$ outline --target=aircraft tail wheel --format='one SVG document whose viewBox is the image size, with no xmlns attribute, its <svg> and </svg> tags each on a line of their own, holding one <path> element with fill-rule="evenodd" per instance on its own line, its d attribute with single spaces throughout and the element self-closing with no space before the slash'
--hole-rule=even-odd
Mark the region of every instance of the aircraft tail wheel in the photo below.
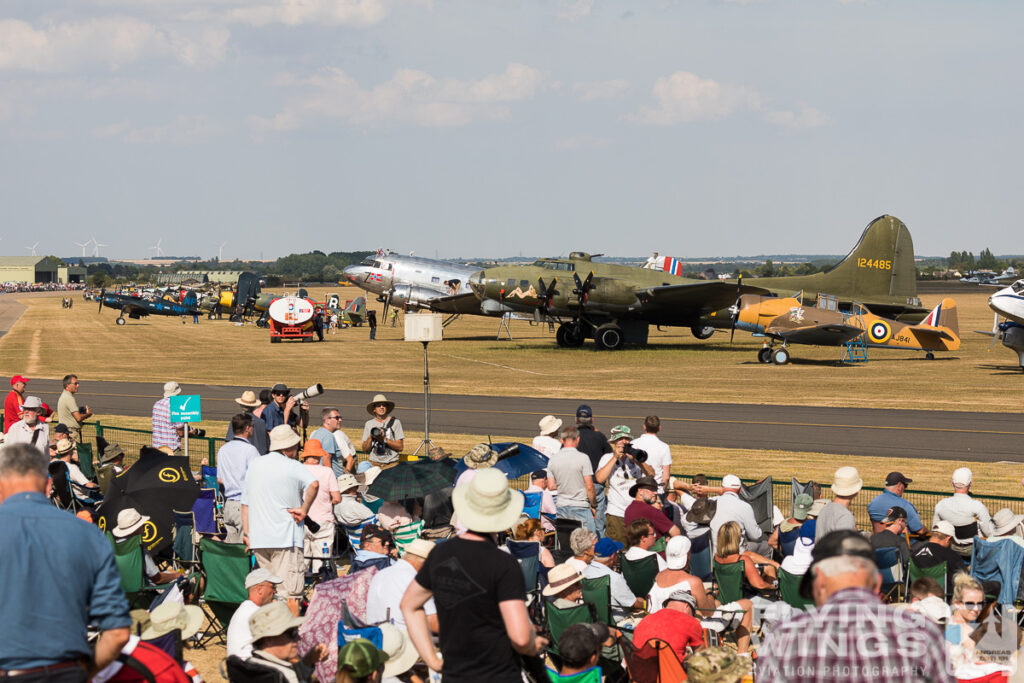
<svg viewBox="0 0 1024 683">
<path fill-rule="evenodd" d="M 126 324 L 126 320 L 122 317 L 118 317 L 116 320 L 116 324 L 120 326 L 122 326 Z"/>
<path fill-rule="evenodd" d="M 775 349 L 771 354 L 771 361 L 777 365 L 783 365 L 788 363 L 790 359 L 790 355 L 787 349 L 783 348 Z"/>
<path fill-rule="evenodd" d="M 760 363 L 768 363 L 771 361 L 772 351 L 769 347 L 764 347 L 758 351 L 757 358 Z"/>
<path fill-rule="evenodd" d="M 212 313 L 208 313 L 207 316 L 208 320 L 212 320 L 215 319 L 215 314 L 211 312 Z"/>
<path fill-rule="evenodd" d="M 620 327 L 613 324 L 600 326 L 595 332 L 594 336 L 596 345 L 601 349 L 610 350 L 616 350 L 621 349 L 624 344 L 624 336 Z"/>
<path fill-rule="evenodd" d="M 934 360 L 935 358 L 935 354 L 931 352 L 927 352 L 925 356 L 927 360 Z"/>
</svg>

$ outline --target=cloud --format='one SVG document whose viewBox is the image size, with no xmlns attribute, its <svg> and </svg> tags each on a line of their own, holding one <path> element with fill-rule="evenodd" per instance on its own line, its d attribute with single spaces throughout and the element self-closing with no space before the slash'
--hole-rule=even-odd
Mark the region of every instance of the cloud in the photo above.
<svg viewBox="0 0 1024 683">
<path fill-rule="evenodd" d="M 798 112 L 784 111 L 773 111 L 765 113 L 765 118 L 770 124 L 798 129 L 820 127 L 833 124 L 833 120 L 821 111 L 812 107 L 803 106 Z"/>
<path fill-rule="evenodd" d="M 566 137 L 555 142 L 555 149 L 566 151 L 571 150 L 602 149 L 608 147 L 611 141 L 605 138 L 583 135 Z"/>
<path fill-rule="evenodd" d="M 358 27 L 366 27 L 376 25 L 385 19 L 388 13 L 387 5 L 381 0 L 275 0 L 270 2 L 264 1 L 245 3 L 245 6 L 230 10 L 227 14 L 228 19 L 258 26 L 277 23 L 293 26 L 312 23 L 327 25 Z"/>
<path fill-rule="evenodd" d="M 106 125 L 93 130 L 93 136 L 101 138 L 114 138 L 132 144 L 153 144 L 167 142 L 181 145 L 205 142 L 221 133 L 221 128 L 204 115 L 192 116 L 178 115 L 173 121 L 164 125 L 138 126 L 126 121 Z"/>
<path fill-rule="evenodd" d="M 628 88 L 628 82 L 623 79 L 616 79 L 612 80 L 591 82 L 581 82 L 577 83 L 572 86 L 572 92 L 583 102 L 616 98 L 622 96 Z"/>
<path fill-rule="evenodd" d="M 129 64 L 149 59 L 172 59 L 190 67 L 205 67 L 223 60 L 230 33 L 226 28 L 200 27 L 185 31 L 162 29 L 146 21 L 128 17 L 111 16 L 75 22 L 36 26 L 21 20 L 0 20 L 0 70 L 18 70 L 49 73 L 69 71 L 98 66 L 114 70 Z"/>
<path fill-rule="evenodd" d="M 424 71 L 411 69 L 399 69 L 390 80 L 367 89 L 340 68 L 328 68 L 306 78 L 286 76 L 277 79 L 275 84 L 281 87 L 292 87 L 305 91 L 276 116 L 269 118 L 254 118 L 249 121 L 258 135 L 270 131 L 295 130 L 311 120 L 336 119 L 359 125 L 399 122 L 428 127 L 458 126 L 481 120 L 498 120 L 510 115 L 509 104 L 532 99 L 544 80 L 538 69 L 511 62 L 503 72 L 487 75 L 477 80 L 465 81 L 449 78 L 439 79 Z"/>
<path fill-rule="evenodd" d="M 559 0 L 558 17 L 570 21 L 575 21 L 590 15 L 595 4 L 596 0 Z"/>
</svg>

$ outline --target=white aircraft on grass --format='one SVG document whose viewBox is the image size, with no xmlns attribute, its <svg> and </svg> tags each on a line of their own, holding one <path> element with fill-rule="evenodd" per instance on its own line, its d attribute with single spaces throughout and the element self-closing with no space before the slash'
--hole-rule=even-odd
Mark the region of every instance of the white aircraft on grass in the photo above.
<svg viewBox="0 0 1024 683">
<path fill-rule="evenodd" d="M 980 333 L 993 336 L 993 345 L 997 339 L 1002 341 L 1003 345 L 1017 353 L 1021 369 L 1024 370 L 1024 280 L 1018 280 L 1011 285 L 997 291 L 989 297 L 988 304 L 995 313 L 992 332 L 977 331 Z M 1000 316 L 1007 319 L 1000 323 Z"/>
</svg>

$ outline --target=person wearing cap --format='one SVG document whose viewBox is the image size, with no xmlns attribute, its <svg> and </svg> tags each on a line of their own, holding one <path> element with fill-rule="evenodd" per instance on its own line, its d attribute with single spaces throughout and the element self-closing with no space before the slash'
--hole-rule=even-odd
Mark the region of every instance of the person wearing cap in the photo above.
<svg viewBox="0 0 1024 683">
<path fill-rule="evenodd" d="M 363 525 L 360 534 L 359 549 L 355 551 L 349 570 L 349 575 L 370 567 L 375 567 L 380 570 L 391 567 L 398 557 L 393 535 L 391 532 L 374 523 Z"/>
<path fill-rule="evenodd" d="M 594 511 L 598 509 L 598 495 L 594 480 L 591 459 L 577 448 L 581 439 L 581 433 L 575 426 L 563 426 L 560 435 L 563 447 L 548 461 L 548 470 L 558 492 L 556 504 L 558 518 L 574 519 L 580 521 L 582 525 L 597 534 Z"/>
<path fill-rule="evenodd" d="M 578 406 L 575 417 L 576 429 L 579 435 L 579 440 L 575 447 L 589 458 L 592 472 L 596 472 L 601 458 L 612 450 L 605 435 L 594 427 L 592 410 L 588 404 Z M 604 487 L 596 486 L 594 511 L 595 523 L 594 529 L 598 536 L 606 535 L 605 524 L 607 502 Z M 562 439 L 564 447 L 564 435 Z"/>
<path fill-rule="evenodd" d="M 55 445 L 56 459 L 62 461 L 66 466 L 68 479 L 75 496 L 82 502 L 89 504 L 97 503 L 103 498 L 98 485 L 85 476 L 79 465 L 77 447 L 75 443 L 69 439 L 60 439 Z"/>
<path fill-rule="evenodd" d="M 318 484 L 318 492 L 308 512 L 308 517 L 321 527 L 315 532 L 309 527 L 305 526 L 304 549 L 307 568 L 314 572 L 319 571 L 323 561 L 314 558 L 329 557 L 334 542 L 335 530 L 333 507 L 342 501 L 337 479 L 331 467 L 320 464 L 328 460 L 327 452 L 320 446 L 320 441 L 310 438 L 306 443 L 302 453 L 302 460 L 306 468 L 312 473 Z"/>
<path fill-rule="evenodd" d="M 801 493 L 793 500 L 792 516 L 776 526 L 768 541 L 770 546 L 777 550 L 783 558 L 791 555 L 800 533 L 801 528 L 807 520 L 808 513 L 813 503 L 811 496 L 805 493 Z"/>
<path fill-rule="evenodd" d="M 241 494 L 243 538 L 255 556 L 259 565 L 283 579 L 281 591 L 296 614 L 304 586 L 304 567 L 303 558 L 304 532 L 303 523 L 318 493 L 319 485 L 313 474 L 296 460 L 301 439 L 290 426 L 283 424 L 274 428 L 270 435 L 271 452 L 252 461 L 249 466 Z"/>
<path fill-rule="evenodd" d="M 532 472 L 530 480 L 530 484 L 524 491 L 524 493 L 541 493 L 540 518 L 543 527 L 546 532 L 554 532 L 555 528 L 552 519 L 557 515 L 557 510 L 554 498 L 548 488 L 549 482 L 549 475 L 547 470 L 542 469 Z"/>
<path fill-rule="evenodd" d="M 367 412 L 372 416 L 364 425 L 361 446 L 362 451 L 370 454 L 369 460 L 375 464 L 384 465 L 398 462 L 400 453 L 404 448 L 404 431 L 400 420 L 391 415 L 396 405 L 383 394 L 376 394 L 366 407 Z M 380 430 L 380 435 L 376 438 L 373 432 L 374 428 Z"/>
<path fill-rule="evenodd" d="M 336 408 L 330 407 L 322 409 L 321 414 L 322 425 L 310 435 L 309 439 L 318 441 L 327 454 L 327 458 L 320 464 L 332 468 L 335 478 L 346 472 L 353 472 L 355 465 L 355 451 L 347 455 L 343 454 L 335 435 L 340 431 L 342 420 L 341 412 Z"/>
<path fill-rule="evenodd" d="M 711 602 L 706 595 L 702 581 L 686 571 L 691 545 L 689 538 L 684 535 L 679 535 L 668 540 L 665 550 L 665 559 L 666 567 L 658 573 L 648 595 L 648 611 L 653 612 L 660 609 L 669 594 L 679 589 L 685 589 L 695 596 L 698 605 L 705 608 L 711 606 Z"/>
<path fill-rule="evenodd" d="M 736 522 L 740 526 L 748 548 L 762 555 L 771 555 L 771 550 L 764 538 L 763 531 L 757 523 L 753 509 L 750 503 L 740 498 L 739 493 L 742 487 L 742 483 L 738 476 L 728 473 L 722 480 L 722 493 L 712 499 L 716 504 L 716 510 L 715 515 L 710 524 L 711 534 L 710 539 L 713 546 L 717 541 L 719 530 L 722 526 L 731 521 Z"/>
<path fill-rule="evenodd" d="M 649 462 L 640 462 L 627 446 L 631 444 L 632 433 L 627 425 L 619 425 L 612 428 L 609 434 L 612 451 L 603 455 L 594 474 L 594 479 L 599 488 L 605 488 L 606 506 L 605 533 L 608 537 L 621 542 L 625 540 L 625 511 L 633 501 L 630 492 L 633 485 L 643 476 L 654 477 L 656 471 Z"/>
<path fill-rule="evenodd" d="M 282 676 L 279 680 L 283 683 L 310 683 L 313 679 L 313 667 L 327 657 L 328 644 L 322 643 L 316 645 L 300 658 L 298 649 L 299 639 L 299 627 L 305 622 L 305 617 L 294 616 L 282 602 L 271 602 L 256 610 L 249 618 L 249 626 L 252 636 L 252 654 L 248 661 L 252 665 L 263 667 L 276 671 Z"/>
<path fill-rule="evenodd" d="M 380 683 L 390 661 L 390 655 L 376 647 L 371 641 L 360 638 L 346 643 L 338 652 L 338 668 L 335 683 Z M 386 632 L 391 632 L 382 630 L 382 640 Z"/>
<path fill-rule="evenodd" d="M 522 683 L 520 655 L 536 657 L 548 642 L 536 633 L 527 611 L 524 579 L 517 560 L 497 547 L 496 534 L 511 528 L 522 513 L 523 493 L 511 489 L 504 473 L 492 467 L 479 471 L 471 482 L 456 487 L 453 493 L 454 514 L 468 530 L 438 545 L 432 550 L 403 597 L 400 604 L 410 637 L 421 657 L 432 670 L 441 672 L 446 683 Z M 442 661 L 434 650 L 424 606 L 432 596 L 437 610 Z"/>
<path fill-rule="evenodd" d="M 125 454 L 122 448 L 116 443 L 108 443 L 102 452 L 99 462 L 99 467 L 97 471 L 97 481 L 99 485 L 101 493 L 105 495 L 108 489 L 109 484 L 113 477 L 124 471 L 124 462 Z"/>
<path fill-rule="evenodd" d="M 262 409 L 263 404 L 252 390 L 245 390 L 242 395 L 234 400 L 243 409 L 244 413 L 251 416 L 253 433 L 248 440 L 260 455 L 265 455 L 269 450 L 269 443 L 268 430 L 265 422 L 256 409 Z M 232 441 L 235 433 L 230 423 L 226 435 L 226 441 Z"/>
<path fill-rule="evenodd" d="M 597 667 L 601 651 L 601 643 L 590 624 L 582 623 L 569 625 L 558 638 L 559 654 L 562 664 L 558 672 L 561 677 L 574 677 Z M 601 680 L 600 668 L 596 671 L 597 680 Z"/>
<path fill-rule="evenodd" d="M 557 437 L 557 435 L 563 424 L 562 420 L 552 415 L 546 415 L 539 422 L 539 427 L 540 431 L 539 435 L 533 438 L 532 447 L 542 453 L 549 458 L 553 456 L 561 447 L 561 443 Z"/>
<path fill-rule="evenodd" d="M 632 482 L 627 494 L 634 500 L 625 508 L 624 521 L 627 529 L 635 522 L 640 519 L 647 520 L 653 528 L 657 538 L 666 537 L 672 537 L 682 534 L 681 529 L 671 522 L 662 511 L 658 494 L 658 485 L 654 478 L 646 474 Z M 628 534 L 623 540 L 629 545 Z"/>
<path fill-rule="evenodd" d="M 884 484 L 884 490 L 872 499 L 867 506 L 868 513 L 873 525 L 873 531 L 878 533 L 883 527 L 882 518 L 886 516 L 889 509 L 893 507 L 901 507 L 907 514 L 907 527 L 912 534 L 920 534 L 924 532 L 923 525 L 920 515 L 911 502 L 906 499 L 903 495 L 912 481 L 897 470 L 887 474 Z"/>
<path fill-rule="evenodd" d="M 49 427 L 40 417 L 42 409 L 42 403 L 38 396 L 26 396 L 22 406 L 22 418 L 12 424 L 5 436 L 4 443 L 8 445 L 20 443 L 25 443 L 35 447 L 45 454 L 48 454 L 50 436 Z"/>
<path fill-rule="evenodd" d="M 224 501 L 222 511 L 222 520 L 226 530 L 225 543 L 241 543 L 243 533 L 241 515 L 241 493 L 249 465 L 261 455 L 251 442 L 254 431 L 252 413 L 240 413 L 233 416 L 230 421 L 230 431 L 233 435 L 232 439 L 227 441 L 218 449 L 216 457 L 217 469 L 217 479 L 224 489 Z"/>
<path fill-rule="evenodd" d="M 688 655 L 687 648 L 697 652 L 705 646 L 702 627 L 699 619 L 695 616 L 697 607 L 696 600 L 689 590 L 680 588 L 667 595 L 664 601 L 664 606 L 654 609 L 638 623 L 633 635 L 633 642 L 636 647 L 641 647 L 654 637 L 669 644 L 679 661 L 684 662 Z"/>
<path fill-rule="evenodd" d="M 938 501 L 934 506 L 933 525 L 941 521 L 948 521 L 954 528 L 954 538 L 951 548 L 965 558 L 970 560 L 974 535 L 986 538 L 992 535 L 993 527 L 989 511 L 983 502 L 969 496 L 973 476 L 970 468 L 962 467 L 955 470 L 952 477 L 953 495 Z"/>
<path fill-rule="evenodd" d="M 884 548 L 894 547 L 898 549 L 902 566 L 906 567 L 909 561 L 910 551 L 905 534 L 908 522 L 908 514 L 906 510 L 898 505 L 889 509 L 881 521 L 883 525 L 882 530 L 872 534 L 869 540 L 873 548 L 877 550 Z"/>
<path fill-rule="evenodd" d="M 179 384 L 173 380 L 163 384 L 163 397 L 154 403 L 152 410 L 152 444 L 154 448 L 165 446 L 174 451 L 179 450 L 186 425 L 182 423 L 170 423 L 170 398 L 181 394 L 182 390 Z"/>
<path fill-rule="evenodd" d="M 802 680 L 858 683 L 865 680 L 899 683 L 909 681 L 948 681 L 947 660 L 942 631 L 928 619 L 913 612 L 882 604 L 877 594 L 882 583 L 870 543 L 863 535 L 851 530 L 839 530 L 823 536 L 815 545 L 812 565 L 801 581 L 800 593 L 806 598 L 814 600 L 818 610 L 798 613 L 778 623 L 758 650 L 758 680 L 763 682 Z"/>
<path fill-rule="evenodd" d="M 68 427 L 70 436 L 75 443 L 82 443 L 82 426 L 85 421 L 94 414 L 88 405 L 79 407 L 75 395 L 79 391 L 80 383 L 77 375 L 69 374 L 64 376 L 62 380 L 63 390 L 59 397 L 57 405 L 57 421 Z"/>
<path fill-rule="evenodd" d="M 832 486 L 833 500 L 823 507 L 816 520 L 816 542 L 829 533 L 839 530 L 856 530 L 857 526 L 855 517 L 850 509 L 853 500 L 863 486 L 863 482 L 856 468 L 849 466 L 844 466 L 836 470 Z"/>
<path fill-rule="evenodd" d="M 379 623 L 388 621 L 405 629 L 405 620 L 400 608 L 400 602 L 407 588 L 413 581 L 434 547 L 434 543 L 418 537 L 407 545 L 401 558 L 392 565 L 377 572 L 372 578 L 366 597 L 366 623 Z M 425 603 L 424 608 L 431 633 L 438 633 L 438 621 L 434 600 L 430 599 Z"/>
<path fill-rule="evenodd" d="M 645 451 L 648 455 L 646 463 L 652 468 L 654 477 L 662 491 L 670 479 L 670 471 L 672 463 L 671 449 L 668 444 L 661 440 L 658 436 L 661 426 L 660 418 L 655 415 L 648 415 L 644 421 L 644 433 L 632 441 L 632 447 Z"/>
<path fill-rule="evenodd" d="M 992 516 L 993 532 L 988 540 L 992 541 L 1003 540 L 1008 540 L 1024 547 L 1024 538 L 1021 537 L 1021 524 L 1024 519 L 1024 515 L 1015 514 L 1010 508 L 1001 508 Z"/>
<path fill-rule="evenodd" d="M 249 618 L 261 607 L 274 601 L 278 585 L 282 583 L 281 579 L 265 569 L 259 568 L 252 571 L 246 576 L 244 584 L 248 597 L 236 609 L 228 625 L 226 639 L 226 656 L 237 656 L 243 659 L 248 659 L 252 653 L 252 636 L 249 626 Z"/>
<path fill-rule="evenodd" d="M 131 619 L 110 543 L 95 525 L 87 524 L 51 504 L 46 494 L 49 482 L 48 459 L 42 452 L 23 443 L 0 447 L 0 548 L 5 548 L 4 561 L 0 562 L 0 584 L 4 588 L 3 618 L 0 622 L 0 671 L 23 671 L 24 681 L 49 680 L 64 675 L 60 680 L 84 682 L 94 673 L 113 662 L 130 637 Z M 91 625 L 100 632 L 93 645 L 86 637 Z"/>
<path fill-rule="evenodd" d="M 292 397 L 290 388 L 284 383 L 277 383 L 270 389 L 271 401 L 262 412 L 262 417 L 266 424 L 268 431 L 272 431 L 277 425 L 286 424 L 294 428 L 298 427 L 301 413 L 304 409 L 308 410 L 308 404 L 304 402 L 298 402 Z"/>
<path fill-rule="evenodd" d="M 951 549 L 953 538 L 955 531 L 952 524 L 947 521 L 941 521 L 933 525 L 927 541 L 916 544 L 911 548 L 910 557 L 914 564 L 923 569 L 933 567 L 942 563 L 946 562 L 946 588 L 951 587 L 953 578 L 957 572 L 967 571 L 962 557 Z"/>
<path fill-rule="evenodd" d="M 118 513 L 116 526 L 110 532 L 114 539 L 115 544 L 123 543 L 130 537 L 144 534 L 145 527 L 151 518 L 146 515 L 142 515 L 135 507 L 123 509 Z M 147 549 L 143 547 L 142 551 L 143 559 L 143 570 L 146 580 L 153 585 L 162 585 L 176 581 L 180 577 L 176 571 L 161 572 Z"/>
<path fill-rule="evenodd" d="M 603 538 L 598 540 L 593 549 L 593 558 L 584 570 L 583 574 L 585 579 L 593 579 L 605 576 L 609 577 L 612 617 L 617 622 L 630 616 L 635 611 L 643 610 L 645 602 L 644 598 L 635 596 L 621 573 L 615 570 L 615 564 L 618 552 L 624 548 L 623 544 L 609 538 Z"/>
<path fill-rule="evenodd" d="M 12 425 L 23 417 L 21 407 L 24 401 L 24 392 L 29 379 L 20 375 L 16 375 L 11 378 L 10 384 L 12 388 L 5 398 L 4 407 L 4 418 L 3 431 L 6 435 Z"/>
<path fill-rule="evenodd" d="M 374 512 L 362 503 L 359 492 L 360 482 L 356 475 L 345 473 L 337 478 L 340 497 L 340 502 L 334 506 L 334 516 L 338 523 L 351 527 L 356 526 L 374 517 Z"/>
</svg>

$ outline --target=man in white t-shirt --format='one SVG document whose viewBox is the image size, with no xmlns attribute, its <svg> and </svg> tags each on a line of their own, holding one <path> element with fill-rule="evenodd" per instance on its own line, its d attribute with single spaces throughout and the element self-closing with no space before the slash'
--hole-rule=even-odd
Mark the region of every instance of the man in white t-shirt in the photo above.
<svg viewBox="0 0 1024 683">
<path fill-rule="evenodd" d="M 660 431 L 660 419 L 654 415 L 645 417 L 644 426 L 644 434 L 633 440 L 632 444 L 634 448 L 644 450 L 648 455 L 647 464 L 653 468 L 653 475 L 659 486 L 659 492 L 663 492 L 665 484 L 669 481 L 672 458 L 669 445 L 662 441 L 657 435 Z"/>
<path fill-rule="evenodd" d="M 366 614 L 368 623 L 376 623 L 389 622 L 404 629 L 406 626 L 404 617 L 399 607 L 402 598 L 434 546 L 433 542 L 418 538 L 406 545 L 402 558 L 390 566 L 380 570 L 375 574 L 368 588 L 366 599 Z M 433 599 L 429 599 L 424 606 L 427 617 L 428 626 L 433 634 L 438 632 L 438 623 Z"/>
<path fill-rule="evenodd" d="M 606 537 L 622 543 L 626 541 L 625 524 L 625 510 L 633 501 L 629 491 L 638 478 L 644 475 L 653 476 L 655 471 L 648 462 L 639 463 L 626 446 L 630 444 L 631 432 L 627 425 L 617 425 L 610 430 L 609 439 L 613 451 L 602 456 L 594 475 L 595 483 L 606 486 L 607 509 L 605 521 Z"/>
<path fill-rule="evenodd" d="M 562 445 L 557 436 L 558 432 L 563 424 L 562 420 L 557 418 L 552 415 L 547 415 L 539 421 L 540 434 L 534 438 L 532 444 L 533 448 L 550 458 L 561 449 Z"/>
<path fill-rule="evenodd" d="M 247 660 L 252 654 L 252 637 L 249 625 L 249 619 L 261 606 L 271 603 L 276 595 L 276 586 L 283 581 L 264 568 L 258 568 L 247 575 L 244 586 L 248 592 L 248 599 L 241 603 L 235 611 L 229 623 L 227 630 L 226 656 L 234 655 Z"/>
</svg>

